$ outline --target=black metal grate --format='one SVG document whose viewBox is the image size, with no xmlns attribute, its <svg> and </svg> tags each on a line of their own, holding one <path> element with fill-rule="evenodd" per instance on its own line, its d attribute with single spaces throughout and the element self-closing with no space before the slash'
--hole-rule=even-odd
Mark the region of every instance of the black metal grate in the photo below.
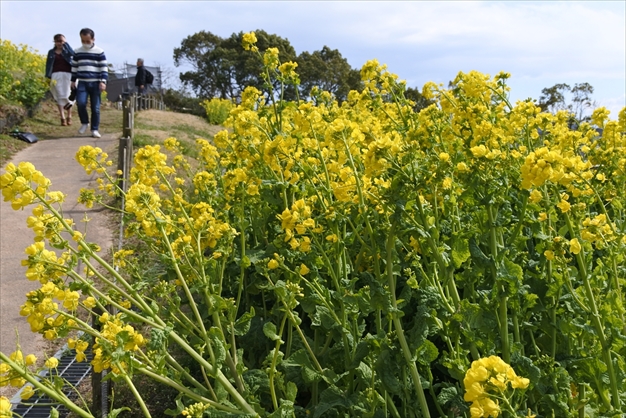
<svg viewBox="0 0 626 418">
<path fill-rule="evenodd" d="M 80 363 L 75 360 L 75 350 L 69 351 L 59 359 L 59 364 L 57 367 L 57 374 L 74 387 L 78 386 L 84 378 L 90 375 L 91 369 L 90 363 L 93 357 L 90 348 L 85 353 L 87 359 Z M 13 413 L 26 418 L 50 418 L 52 407 L 57 407 L 60 417 L 64 417 L 69 413 L 68 409 L 63 406 L 58 406 L 46 396 L 35 395 L 26 401 L 17 404 L 13 410 Z M 62 391 L 71 399 L 75 397 L 75 393 L 72 388 L 67 385 Z M 47 371 L 42 378 L 48 377 Z"/>
</svg>

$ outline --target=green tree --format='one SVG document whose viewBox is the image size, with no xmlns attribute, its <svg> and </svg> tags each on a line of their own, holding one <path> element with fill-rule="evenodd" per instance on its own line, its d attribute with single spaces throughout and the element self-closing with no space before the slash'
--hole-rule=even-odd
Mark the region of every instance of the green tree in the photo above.
<svg viewBox="0 0 626 418">
<path fill-rule="evenodd" d="M 263 80 L 260 75 L 263 70 L 263 63 L 259 55 L 243 49 L 242 44 L 243 32 L 233 33 L 230 37 L 225 39 L 206 31 L 201 31 L 184 39 L 181 43 L 181 47 L 174 49 L 174 62 L 177 67 L 185 63 L 190 64 L 193 70 L 180 74 L 182 84 L 189 87 L 201 98 L 207 98 L 218 97 L 224 99 L 238 99 L 246 86 L 253 86 L 263 91 L 267 91 L 269 86 L 265 86 Z M 287 39 L 274 34 L 269 34 L 261 29 L 255 32 L 258 50 L 263 51 L 270 47 L 278 48 L 280 61 L 295 61 L 296 55 L 295 51 Z"/>
<path fill-rule="evenodd" d="M 337 49 L 331 49 L 325 45 L 321 50 L 312 53 L 306 52 L 302 52 L 297 59 L 298 66 L 297 71 L 300 77 L 301 82 L 300 87 L 300 93 L 302 97 L 308 97 L 313 87 L 317 87 L 322 90 L 330 92 L 341 102 L 345 100 L 350 90 L 361 90 L 362 88 L 359 71 L 351 67 L 348 62 Z"/>
<path fill-rule="evenodd" d="M 406 98 L 414 102 L 413 109 L 416 113 L 427 107 L 435 102 L 429 100 L 425 97 L 422 94 L 417 88 L 408 87 L 404 94 Z"/>
<path fill-rule="evenodd" d="M 574 120 L 579 121 L 589 121 L 589 115 L 585 115 L 588 111 L 596 107 L 596 103 L 591 98 L 595 88 L 585 81 L 584 83 L 576 83 L 573 88 L 569 85 L 565 83 L 558 83 L 551 87 L 542 89 L 542 93 L 538 104 L 542 111 L 547 111 L 553 113 L 563 110 L 570 112 Z M 570 100 L 567 99 L 571 96 Z"/>
</svg>

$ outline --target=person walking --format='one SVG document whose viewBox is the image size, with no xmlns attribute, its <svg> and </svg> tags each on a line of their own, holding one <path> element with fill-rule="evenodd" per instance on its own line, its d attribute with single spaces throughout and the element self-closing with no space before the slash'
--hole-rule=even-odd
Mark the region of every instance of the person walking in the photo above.
<svg viewBox="0 0 626 418">
<path fill-rule="evenodd" d="M 137 72 L 135 76 L 135 85 L 137 89 L 138 94 L 143 94 L 145 90 L 146 84 L 146 71 L 144 65 L 144 60 L 141 58 L 137 58 Z"/>
<path fill-rule="evenodd" d="M 55 47 L 50 49 L 47 56 L 46 63 L 45 77 L 50 79 L 50 90 L 54 99 L 57 104 L 60 116 L 62 126 L 71 125 L 71 110 L 73 103 L 69 98 L 71 91 L 70 87 L 72 67 L 71 65 L 74 51 L 66 40 L 64 35 L 60 34 L 56 34 L 53 39 Z M 64 111 L 67 110 L 67 118 Z"/>
<path fill-rule="evenodd" d="M 91 109 L 91 136 L 98 139 L 102 135 L 98 132 L 100 120 L 100 112 L 101 92 L 106 90 L 108 78 L 108 68 L 105 54 L 102 48 L 95 46 L 95 36 L 94 31 L 88 28 L 85 28 L 80 31 L 80 35 L 82 46 L 76 49 L 72 63 L 71 87 L 76 89 L 76 101 L 81 124 L 78 134 L 84 134 L 89 126 L 89 115 L 87 109 L 87 99 L 89 98 Z"/>
<path fill-rule="evenodd" d="M 137 72 L 135 76 L 135 86 L 137 90 L 139 97 L 139 109 L 141 110 L 145 109 L 143 101 L 143 96 L 146 86 L 146 70 L 144 66 L 144 60 L 141 58 L 137 58 Z"/>
</svg>

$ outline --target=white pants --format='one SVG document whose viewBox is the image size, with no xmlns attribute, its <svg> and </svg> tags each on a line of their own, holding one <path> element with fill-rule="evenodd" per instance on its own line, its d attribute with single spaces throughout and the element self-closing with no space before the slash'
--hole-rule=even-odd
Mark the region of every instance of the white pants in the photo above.
<svg viewBox="0 0 626 418">
<path fill-rule="evenodd" d="M 69 98 L 70 93 L 71 77 L 71 73 L 65 72 L 55 72 L 51 74 L 51 82 L 50 89 L 54 99 L 57 103 L 59 105 L 63 106 L 70 103 Z"/>
</svg>

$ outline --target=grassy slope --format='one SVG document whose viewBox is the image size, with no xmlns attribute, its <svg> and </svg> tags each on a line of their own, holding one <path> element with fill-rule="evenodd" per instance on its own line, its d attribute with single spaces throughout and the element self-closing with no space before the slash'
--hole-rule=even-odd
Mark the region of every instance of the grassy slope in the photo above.
<svg viewBox="0 0 626 418">
<path fill-rule="evenodd" d="M 136 148 L 149 144 L 160 144 L 165 139 L 171 136 L 175 137 L 189 148 L 197 137 L 211 139 L 221 128 L 207 123 L 205 119 L 193 115 L 155 110 L 148 110 L 136 113 L 135 118 L 134 144 Z M 24 121 L 18 128 L 23 132 L 32 132 L 41 140 L 76 136 L 80 122 L 75 108 L 72 114 L 72 126 L 61 126 L 57 108 L 54 102 L 50 100 L 43 101 L 40 108 L 33 117 Z M 108 104 L 101 107 L 101 133 L 117 133 L 121 135 L 122 127 L 122 112 Z M 0 134 L 0 166 L 4 166 L 17 152 L 31 145 L 4 134 Z"/>
</svg>

